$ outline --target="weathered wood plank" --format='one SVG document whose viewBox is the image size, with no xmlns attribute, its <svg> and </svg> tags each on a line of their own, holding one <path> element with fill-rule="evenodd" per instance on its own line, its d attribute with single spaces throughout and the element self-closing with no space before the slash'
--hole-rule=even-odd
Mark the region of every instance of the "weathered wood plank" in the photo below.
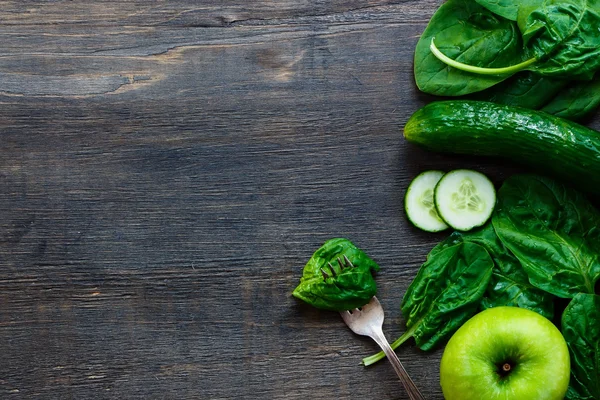
<svg viewBox="0 0 600 400">
<path fill-rule="evenodd" d="M 107 1 L 103 0 L 94 2 L 84 1 L 55 1 L 51 2 L 36 0 L 27 2 L 13 1 L 0 1 L 4 25 L 30 25 L 49 26 L 54 25 L 60 28 L 72 25 L 115 25 L 120 27 L 129 25 L 148 26 L 163 24 L 221 27 L 250 20 L 265 21 L 273 19 L 286 19 L 293 20 L 305 17 L 323 17 L 330 18 L 341 13 L 360 13 L 362 18 L 389 8 L 402 7 L 413 13 L 432 11 L 431 5 L 440 1 L 428 0 L 420 2 L 383 0 L 347 0 L 323 1 L 257 0 L 250 3 L 236 0 L 220 4 L 210 0 L 195 1 L 191 0 L 177 0 L 173 1 L 163 0 L 150 2 L 141 0 Z"/>
<path fill-rule="evenodd" d="M 314 41 L 326 42 L 327 38 L 339 35 L 353 35 L 359 32 L 410 25 L 406 28 L 416 35 L 420 32 L 422 23 L 428 18 L 433 8 L 433 3 L 424 3 L 417 7 L 412 3 L 391 4 L 387 2 L 341 2 L 326 4 L 283 2 L 277 4 L 255 2 L 252 7 L 233 3 L 226 7 L 191 4 L 187 2 L 142 5 L 138 2 L 99 2 L 92 5 L 82 2 L 74 4 L 38 2 L 5 4 L 4 22 L 0 30 L 3 52 L 0 58 L 0 93 L 15 96 L 79 97 L 100 95 L 125 90 L 133 90 L 153 84 L 177 73 L 177 66 L 188 59 L 185 53 L 189 51 L 215 54 L 214 49 L 229 49 L 244 46 L 296 43 L 296 54 L 272 54 L 271 50 L 254 55 L 269 68 L 279 65 L 280 77 L 290 74 L 283 69 L 296 63 L 307 54 L 305 44 Z"/>
</svg>

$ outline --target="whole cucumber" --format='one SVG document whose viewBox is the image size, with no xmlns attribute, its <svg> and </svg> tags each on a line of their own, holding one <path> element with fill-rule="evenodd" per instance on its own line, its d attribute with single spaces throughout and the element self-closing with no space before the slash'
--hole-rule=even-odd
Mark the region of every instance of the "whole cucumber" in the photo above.
<svg viewBox="0 0 600 400">
<path fill-rule="evenodd" d="M 408 141 L 422 146 L 430 150 L 440 152 L 471 155 L 500 157 L 532 168 L 542 173 L 555 176 L 591 194 L 600 195 L 600 133 L 576 123 L 539 111 L 481 101 L 451 100 L 430 103 L 413 114 L 408 121 L 404 129 L 404 136 Z"/>
</svg>

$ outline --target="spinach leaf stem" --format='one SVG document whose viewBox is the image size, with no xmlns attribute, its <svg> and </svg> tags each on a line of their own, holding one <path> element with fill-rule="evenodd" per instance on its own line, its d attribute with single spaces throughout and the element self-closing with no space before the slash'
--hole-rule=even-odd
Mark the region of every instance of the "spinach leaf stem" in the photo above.
<svg viewBox="0 0 600 400">
<path fill-rule="evenodd" d="M 419 324 L 415 324 L 397 339 L 392 343 L 390 345 L 394 351 L 403 343 L 411 337 L 413 337 L 414 332 Z M 362 363 L 365 367 L 373 364 L 381 360 L 386 357 L 384 352 L 380 350 L 380 352 L 367 357 L 363 358 Z"/>
<path fill-rule="evenodd" d="M 435 37 L 431 39 L 430 49 L 434 56 L 444 63 L 450 66 L 463 71 L 483 75 L 498 75 L 513 74 L 525 69 L 536 62 L 537 58 L 532 58 L 518 64 L 509 67 L 493 68 L 478 67 L 462 63 L 452 59 L 442 53 L 436 46 L 434 42 Z"/>
</svg>

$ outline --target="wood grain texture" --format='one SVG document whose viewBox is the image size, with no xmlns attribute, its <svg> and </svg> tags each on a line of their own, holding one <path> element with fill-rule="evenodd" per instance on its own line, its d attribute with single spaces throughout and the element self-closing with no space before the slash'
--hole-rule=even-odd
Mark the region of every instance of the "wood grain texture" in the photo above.
<svg viewBox="0 0 600 400">
<path fill-rule="evenodd" d="M 498 182 L 516 169 L 499 164 L 430 154 L 406 145 L 399 130 L 411 113 L 430 99 L 416 91 L 412 78 L 412 53 L 418 37 L 439 1 L 227 1 L 173 1 L 0 1 L 0 355 L 0 397 L 8 399 L 405 399 L 391 368 L 385 362 L 365 370 L 358 361 L 375 350 L 375 344 L 351 333 L 336 314 L 317 311 L 290 297 L 307 259 L 320 244 L 332 236 L 347 236 L 380 263 L 379 296 L 387 312 L 385 329 L 390 339 L 404 331 L 398 303 L 428 251 L 444 236 L 420 233 L 408 224 L 402 212 L 402 196 L 411 177 L 427 168 L 477 167 Z M 427 399 L 442 399 L 437 377 L 441 350 L 423 354 L 411 344 L 398 353 Z"/>
</svg>

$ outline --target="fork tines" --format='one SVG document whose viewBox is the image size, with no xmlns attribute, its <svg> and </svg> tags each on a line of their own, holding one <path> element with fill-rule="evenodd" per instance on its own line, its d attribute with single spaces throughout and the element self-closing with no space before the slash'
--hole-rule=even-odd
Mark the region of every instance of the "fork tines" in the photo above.
<svg viewBox="0 0 600 400">
<path fill-rule="evenodd" d="M 354 268 L 354 266 L 347 256 L 343 254 L 343 260 L 338 256 L 336 260 L 339 266 L 340 273 L 347 268 Z M 326 279 L 330 277 L 335 277 L 337 274 L 336 270 L 334 266 L 331 262 L 327 262 L 327 266 L 329 267 L 329 272 L 325 268 L 321 268 L 321 272 L 324 278 Z"/>
</svg>

